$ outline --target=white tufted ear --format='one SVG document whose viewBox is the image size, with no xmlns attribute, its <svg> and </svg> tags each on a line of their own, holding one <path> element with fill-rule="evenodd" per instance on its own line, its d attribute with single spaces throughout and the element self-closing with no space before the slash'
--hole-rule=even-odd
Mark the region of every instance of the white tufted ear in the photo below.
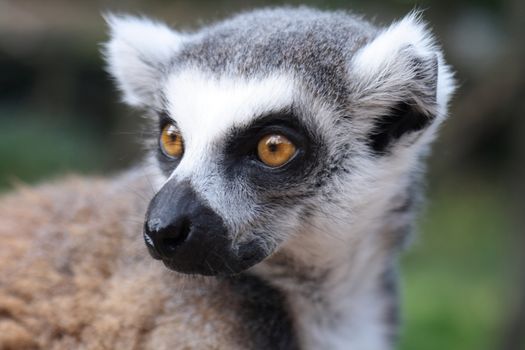
<svg viewBox="0 0 525 350">
<path fill-rule="evenodd" d="M 409 98 L 425 112 L 433 114 L 444 114 L 449 99 L 455 88 L 453 76 L 449 67 L 444 61 L 442 53 L 430 31 L 421 19 L 417 12 L 413 12 L 384 30 L 373 40 L 357 52 L 353 59 L 352 66 L 353 73 L 357 75 L 361 90 L 366 88 L 366 93 L 376 92 L 380 95 L 373 98 L 381 98 L 381 92 L 389 102 L 396 94 L 403 98 Z"/>
<path fill-rule="evenodd" d="M 357 107 L 367 112 L 359 113 L 375 123 L 370 136 L 373 149 L 379 153 L 387 153 L 389 147 L 395 144 L 397 140 L 408 134 L 419 133 L 433 124 L 435 128 L 446 115 L 447 105 L 455 86 L 452 72 L 444 60 L 443 55 L 434 38 L 417 13 L 411 13 L 400 21 L 393 24 L 378 34 L 372 41 L 356 52 L 350 65 L 350 71 L 355 88 Z"/>
<path fill-rule="evenodd" d="M 121 15 L 108 14 L 104 17 L 110 29 L 110 40 L 104 46 L 104 52 L 110 74 L 116 79 L 118 86 L 122 92 L 124 101 L 133 106 L 142 106 L 154 104 L 158 98 L 157 93 L 162 76 L 174 54 L 180 47 L 183 40 L 183 36 L 161 23 L 146 18 Z"/>
</svg>

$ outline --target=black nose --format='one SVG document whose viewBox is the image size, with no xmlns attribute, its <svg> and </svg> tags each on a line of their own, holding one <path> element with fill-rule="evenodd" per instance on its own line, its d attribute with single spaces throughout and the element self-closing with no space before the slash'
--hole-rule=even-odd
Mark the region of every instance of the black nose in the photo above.
<svg viewBox="0 0 525 350">
<path fill-rule="evenodd" d="M 201 202 L 196 196 L 190 185 L 186 183 L 181 183 L 177 184 L 168 182 L 164 188 L 155 196 L 150 205 L 144 227 L 144 237 L 149 250 L 152 256 L 157 259 L 172 259 L 177 253 L 177 248 L 183 244 L 192 234 L 193 226 L 192 220 L 199 219 L 205 209 Z"/>
<path fill-rule="evenodd" d="M 210 207 L 206 201 L 196 194 L 190 183 L 179 183 L 170 179 L 154 197 L 149 206 L 144 226 L 144 238 L 151 255 L 157 259 L 161 259 L 165 265 L 174 270 L 185 273 L 210 275 L 238 273 L 264 258 L 266 253 L 258 242 L 252 241 L 240 243 L 233 242 L 221 217 Z"/>
<path fill-rule="evenodd" d="M 191 222 L 189 217 L 176 217 L 174 222 L 168 222 L 164 224 L 159 218 L 153 219 L 146 224 L 145 233 L 151 240 L 150 242 L 147 241 L 148 245 L 154 253 L 154 257 L 159 258 L 172 258 L 176 253 L 176 248 L 182 244 L 189 237 L 191 230 Z"/>
</svg>

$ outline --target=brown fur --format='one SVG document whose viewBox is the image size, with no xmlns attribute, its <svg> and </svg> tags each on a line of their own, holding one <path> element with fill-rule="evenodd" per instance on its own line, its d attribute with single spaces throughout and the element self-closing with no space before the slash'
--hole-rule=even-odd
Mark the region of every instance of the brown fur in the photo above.
<svg viewBox="0 0 525 350">
<path fill-rule="evenodd" d="M 128 174 L 115 180 L 71 178 L 52 184 L 43 185 L 36 188 L 23 188 L 0 199 L 0 349 L 189 349 L 250 348 L 250 342 L 235 325 L 236 315 L 240 307 L 229 285 L 215 279 L 191 278 L 171 272 L 149 257 L 141 237 L 141 226 L 150 191 L 148 183 L 138 176 Z"/>
</svg>

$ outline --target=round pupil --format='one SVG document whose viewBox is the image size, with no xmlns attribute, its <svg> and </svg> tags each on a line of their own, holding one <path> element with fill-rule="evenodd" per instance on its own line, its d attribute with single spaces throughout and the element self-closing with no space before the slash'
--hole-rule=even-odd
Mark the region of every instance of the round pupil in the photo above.
<svg viewBox="0 0 525 350">
<path fill-rule="evenodd" d="M 268 141 L 267 145 L 270 152 L 274 153 L 278 151 L 280 143 L 280 142 L 281 141 L 276 138 L 272 138 Z"/>
<path fill-rule="evenodd" d="M 166 131 L 167 136 L 169 137 L 169 141 L 171 142 L 175 142 L 177 140 L 178 136 L 178 135 L 174 127 L 172 126 L 170 126 Z"/>
</svg>

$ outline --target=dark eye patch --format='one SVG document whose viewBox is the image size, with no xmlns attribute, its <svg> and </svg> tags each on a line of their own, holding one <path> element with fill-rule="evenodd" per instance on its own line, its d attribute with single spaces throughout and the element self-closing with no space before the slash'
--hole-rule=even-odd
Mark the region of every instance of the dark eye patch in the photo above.
<svg viewBox="0 0 525 350">
<path fill-rule="evenodd" d="M 157 117 L 158 115 L 157 121 L 158 119 L 158 131 L 159 135 L 160 133 L 164 127 L 168 124 L 172 124 L 176 125 L 177 124 L 173 119 L 169 117 L 169 113 L 167 111 L 163 110 L 158 110 L 160 111 L 156 111 Z"/>
<path fill-rule="evenodd" d="M 305 134 L 304 130 L 287 116 L 283 115 L 272 115 L 260 120 L 245 128 L 233 130 L 227 138 L 228 140 L 225 149 L 225 154 L 232 158 L 250 157 L 255 155 L 258 142 L 263 136 L 271 134 L 281 134 L 285 136 L 298 148 L 299 152 L 304 151 L 308 148 L 309 144 L 308 139 Z"/>
<path fill-rule="evenodd" d="M 258 187 L 276 189 L 283 189 L 301 183 L 301 179 L 308 176 L 313 168 L 318 164 L 322 148 L 320 139 L 300 121 L 298 117 L 288 110 L 283 112 L 269 114 L 258 118 L 248 126 L 240 128 L 233 128 L 227 137 L 227 141 L 222 157 L 222 163 L 225 176 L 233 180 L 240 177 Z M 259 160 L 256 153 L 258 143 L 262 137 L 269 134 L 281 134 L 287 137 L 296 147 L 296 153 L 290 161 L 281 167 L 273 168 L 266 165 Z"/>
</svg>

